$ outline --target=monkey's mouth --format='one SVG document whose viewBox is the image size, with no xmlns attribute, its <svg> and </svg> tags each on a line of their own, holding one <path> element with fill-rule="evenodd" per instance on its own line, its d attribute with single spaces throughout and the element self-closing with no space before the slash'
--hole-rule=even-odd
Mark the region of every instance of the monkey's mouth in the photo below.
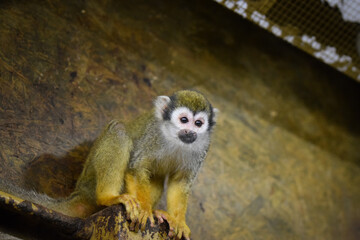
<svg viewBox="0 0 360 240">
<path fill-rule="evenodd" d="M 180 130 L 178 134 L 179 139 L 184 143 L 189 144 L 194 142 L 197 138 L 197 133 L 193 131 L 185 129 L 181 130 Z"/>
</svg>

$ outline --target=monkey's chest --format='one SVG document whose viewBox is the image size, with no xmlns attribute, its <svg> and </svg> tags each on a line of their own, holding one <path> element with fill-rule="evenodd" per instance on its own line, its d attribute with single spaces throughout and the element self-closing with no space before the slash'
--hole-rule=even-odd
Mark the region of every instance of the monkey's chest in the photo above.
<svg viewBox="0 0 360 240">
<path fill-rule="evenodd" d="M 185 158 L 179 154 L 177 155 L 172 154 L 167 156 L 166 155 L 152 159 L 150 169 L 149 169 L 153 174 L 158 175 L 165 175 L 163 176 L 170 174 L 170 175 L 180 171 L 190 170 L 192 165 L 191 162 L 195 159 L 188 157 L 190 158 Z"/>
</svg>

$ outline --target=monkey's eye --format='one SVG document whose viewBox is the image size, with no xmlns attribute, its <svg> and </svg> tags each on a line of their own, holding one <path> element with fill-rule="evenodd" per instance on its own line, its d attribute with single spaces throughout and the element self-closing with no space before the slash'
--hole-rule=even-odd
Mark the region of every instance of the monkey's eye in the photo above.
<svg viewBox="0 0 360 240">
<path fill-rule="evenodd" d="M 181 117 L 180 120 L 182 123 L 187 123 L 189 121 L 188 118 L 184 117 Z"/>
<path fill-rule="evenodd" d="M 197 127 L 201 127 L 203 124 L 203 122 L 199 120 L 197 120 L 196 119 L 195 124 Z"/>
</svg>

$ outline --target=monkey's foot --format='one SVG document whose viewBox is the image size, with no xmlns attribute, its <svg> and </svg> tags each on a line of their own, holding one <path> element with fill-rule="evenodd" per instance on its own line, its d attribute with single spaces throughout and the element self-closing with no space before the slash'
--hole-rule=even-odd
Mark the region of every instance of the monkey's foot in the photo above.
<svg viewBox="0 0 360 240">
<path fill-rule="evenodd" d="M 140 204 L 136 198 L 131 195 L 127 194 L 122 194 L 116 198 L 117 202 L 122 204 L 125 206 L 126 212 L 126 218 L 132 222 L 138 222 L 141 210 Z"/>
<path fill-rule="evenodd" d="M 129 229 L 132 231 L 138 232 L 140 228 L 144 232 L 148 218 L 152 227 L 155 226 L 155 221 L 152 213 L 151 208 L 152 207 L 144 209 L 136 198 L 129 194 L 123 194 L 118 197 L 118 202 L 124 204 L 126 209 L 127 216 L 127 220 L 131 221 L 130 222 Z"/>
<path fill-rule="evenodd" d="M 142 230 L 140 231 L 145 231 L 145 229 L 148 218 L 150 222 L 150 226 L 153 227 L 155 226 L 155 221 L 152 213 L 151 210 L 140 209 L 139 215 L 137 221 L 132 221 L 129 227 L 131 231 L 133 231 L 138 232 L 140 228 Z"/>
<path fill-rule="evenodd" d="M 159 223 L 163 223 L 165 219 L 168 223 L 170 228 L 169 235 L 170 238 L 183 239 L 190 240 L 190 236 L 191 232 L 189 228 L 186 224 L 185 221 L 179 221 L 175 218 L 169 215 L 166 211 L 160 210 L 155 210 L 154 213 L 155 217 L 158 219 Z"/>
</svg>

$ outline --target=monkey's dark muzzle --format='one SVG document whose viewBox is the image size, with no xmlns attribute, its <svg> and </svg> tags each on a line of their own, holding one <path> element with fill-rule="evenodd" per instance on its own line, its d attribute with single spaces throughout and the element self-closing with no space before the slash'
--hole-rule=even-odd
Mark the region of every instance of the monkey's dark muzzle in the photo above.
<svg viewBox="0 0 360 240">
<path fill-rule="evenodd" d="M 181 141 L 187 144 L 193 143 L 197 138 L 197 133 L 193 131 L 184 129 L 180 131 L 179 130 L 178 136 Z"/>
</svg>

